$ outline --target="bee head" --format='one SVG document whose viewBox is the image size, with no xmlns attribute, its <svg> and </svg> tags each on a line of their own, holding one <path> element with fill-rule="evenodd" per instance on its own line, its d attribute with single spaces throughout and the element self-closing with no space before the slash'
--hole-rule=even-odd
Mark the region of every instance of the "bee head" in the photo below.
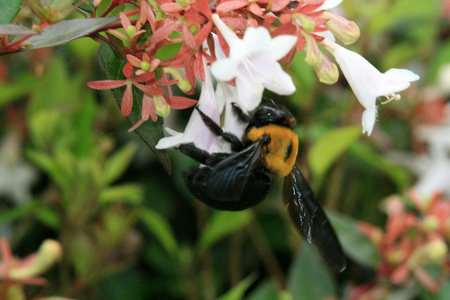
<svg viewBox="0 0 450 300">
<path fill-rule="evenodd" d="M 292 114 L 288 111 L 279 107 L 269 106 L 259 106 L 251 115 L 251 120 L 248 127 L 262 127 L 270 124 L 274 124 L 286 127 L 292 129 L 295 127 L 296 123 L 295 119 Z"/>
</svg>

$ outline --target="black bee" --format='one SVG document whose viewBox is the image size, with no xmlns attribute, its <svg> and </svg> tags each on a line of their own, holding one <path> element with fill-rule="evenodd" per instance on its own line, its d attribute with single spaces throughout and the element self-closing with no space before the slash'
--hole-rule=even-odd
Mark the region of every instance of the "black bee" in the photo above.
<svg viewBox="0 0 450 300">
<path fill-rule="evenodd" d="M 260 106 L 249 115 L 245 113 L 237 106 L 233 104 L 233 110 L 239 121 L 247 124 L 242 140 L 230 133 L 224 132 L 221 127 L 197 108 L 206 126 L 215 134 L 231 145 L 232 153 L 209 153 L 191 144 L 183 144 L 178 147 L 180 151 L 203 165 L 183 173 L 183 179 L 190 192 L 201 201 L 215 209 L 232 211 L 243 210 L 256 205 L 265 199 L 272 185 L 270 174 L 274 174 L 278 177 L 284 178 L 283 198 L 293 222 L 309 243 L 314 243 L 325 260 L 337 271 L 343 271 L 346 266 L 346 260 L 338 239 L 332 227 L 322 209 L 315 195 L 296 164 L 298 149 L 298 138 L 293 131 L 296 122 L 291 113 L 282 108 L 269 106 Z"/>
</svg>

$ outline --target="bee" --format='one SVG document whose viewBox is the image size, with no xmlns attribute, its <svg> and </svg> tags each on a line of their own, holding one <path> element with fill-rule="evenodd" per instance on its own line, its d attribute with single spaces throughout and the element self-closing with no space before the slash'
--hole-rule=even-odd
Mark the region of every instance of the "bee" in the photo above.
<svg viewBox="0 0 450 300">
<path fill-rule="evenodd" d="M 231 146 L 231 153 L 210 153 L 191 144 L 181 144 L 178 149 L 184 154 L 203 165 L 181 173 L 189 191 L 198 199 L 207 205 L 218 210 L 239 211 L 255 206 L 265 199 L 272 185 L 272 177 L 284 178 L 283 198 L 290 216 L 296 227 L 309 243 L 315 245 L 322 256 L 333 269 L 339 272 L 344 270 L 346 266 L 346 259 L 338 239 L 332 227 L 307 181 L 296 164 L 299 144 L 298 138 L 293 130 L 296 124 L 295 118 L 288 110 L 275 106 L 260 106 L 249 115 L 233 103 L 232 110 L 240 123 L 247 124 L 242 139 L 233 134 L 225 132 L 219 125 L 197 108 L 204 123 L 214 134 L 220 137 Z"/>
</svg>

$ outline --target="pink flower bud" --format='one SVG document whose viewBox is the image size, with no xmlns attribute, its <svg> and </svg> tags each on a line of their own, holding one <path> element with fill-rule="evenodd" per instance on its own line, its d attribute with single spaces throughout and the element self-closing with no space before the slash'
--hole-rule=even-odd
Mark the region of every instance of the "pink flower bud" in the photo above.
<svg viewBox="0 0 450 300">
<path fill-rule="evenodd" d="M 324 12 L 322 16 L 329 20 L 325 23 L 325 27 L 329 29 L 335 36 L 337 38 L 341 41 L 346 45 L 351 44 L 358 40 L 360 35 L 360 31 L 358 27 L 355 23 L 344 18 L 340 16 L 335 15 L 328 12 Z"/>
</svg>

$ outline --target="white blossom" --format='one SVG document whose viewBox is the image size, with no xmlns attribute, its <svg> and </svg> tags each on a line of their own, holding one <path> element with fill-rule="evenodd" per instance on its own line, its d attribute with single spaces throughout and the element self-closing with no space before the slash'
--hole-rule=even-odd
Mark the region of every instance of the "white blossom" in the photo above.
<svg viewBox="0 0 450 300">
<path fill-rule="evenodd" d="M 269 31 L 262 27 L 251 27 L 246 29 L 243 39 L 239 39 L 223 22 L 215 13 L 213 17 L 214 22 L 222 35 L 230 47 L 230 54 L 228 58 L 222 58 L 217 60 L 212 66 L 211 70 L 216 79 L 223 81 L 229 81 L 235 78 L 239 99 L 241 104 L 245 110 L 250 111 L 257 107 L 260 103 L 264 88 L 266 88 L 280 95 L 287 95 L 292 94 L 295 90 L 295 86 L 291 78 L 281 67 L 278 61 L 290 51 L 297 41 L 297 37 L 292 35 L 283 35 L 271 38 Z"/>
<path fill-rule="evenodd" d="M 181 133 L 166 127 L 165 130 L 172 136 L 166 137 L 161 139 L 156 146 L 157 149 L 165 149 L 178 146 L 181 144 L 192 143 L 198 147 L 210 153 L 221 151 L 219 145 L 219 139 L 205 124 L 198 111 L 194 109 L 183 134 Z M 209 72 L 205 62 L 204 61 L 205 76 L 205 80 L 202 84 L 201 93 L 197 107 L 219 125 L 220 120 L 219 111 L 214 90 Z"/>
<path fill-rule="evenodd" d="M 360 55 L 325 39 L 322 44 L 326 49 L 332 53 L 340 67 L 349 84 L 358 100 L 366 110 L 364 112 L 362 118 L 363 133 L 371 134 L 374 126 L 377 114 L 377 107 L 376 102 L 377 98 L 384 96 L 389 100 L 399 100 L 401 96 L 396 93 L 404 90 L 410 86 L 410 82 L 418 80 L 419 76 L 409 70 L 403 69 L 391 69 L 384 73 L 379 72 L 376 68 Z"/>
</svg>

